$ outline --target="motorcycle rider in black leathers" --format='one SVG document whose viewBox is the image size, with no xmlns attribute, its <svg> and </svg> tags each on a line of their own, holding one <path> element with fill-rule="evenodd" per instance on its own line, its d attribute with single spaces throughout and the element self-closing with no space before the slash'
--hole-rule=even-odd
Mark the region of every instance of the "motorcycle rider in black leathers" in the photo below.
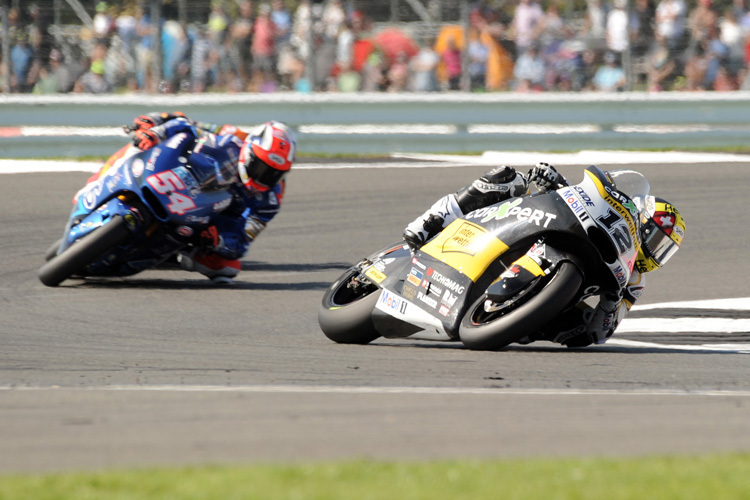
<svg viewBox="0 0 750 500">
<path fill-rule="evenodd" d="M 666 200 L 648 196 L 641 220 L 641 248 L 629 281 L 615 293 L 604 293 L 600 295 L 598 304 L 594 308 L 582 302 L 562 315 L 555 323 L 553 331 L 539 331 L 518 342 L 525 343 L 541 340 L 548 340 L 571 347 L 582 347 L 595 343 L 604 343 L 612 334 L 645 288 L 645 273 L 660 267 L 678 250 L 684 236 L 685 224 L 680 212 Z M 508 166 L 493 168 L 466 186 L 437 200 L 426 212 L 407 225 L 402 237 L 414 252 L 454 220 L 480 208 L 514 197 L 525 196 L 529 191 L 529 184 L 533 182 L 542 193 L 568 186 L 567 180 L 549 163 L 539 163 L 525 175 Z"/>
</svg>

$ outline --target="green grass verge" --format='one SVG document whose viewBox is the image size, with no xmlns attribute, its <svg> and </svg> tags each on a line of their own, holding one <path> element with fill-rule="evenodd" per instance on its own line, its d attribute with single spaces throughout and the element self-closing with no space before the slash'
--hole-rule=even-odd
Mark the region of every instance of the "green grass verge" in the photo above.
<svg viewBox="0 0 750 500">
<path fill-rule="evenodd" d="M 679 457 L 656 457 L 625 459 L 543 459 L 476 461 L 397 462 L 356 461 L 339 463 L 172 468 L 36 475 L 0 475 L 0 499 L 69 500 L 184 500 L 294 499 L 357 500 L 379 499 L 400 500 L 417 499 L 518 500 L 613 500 L 630 499 L 685 500 L 750 499 L 750 454 L 723 454 Z"/>
</svg>

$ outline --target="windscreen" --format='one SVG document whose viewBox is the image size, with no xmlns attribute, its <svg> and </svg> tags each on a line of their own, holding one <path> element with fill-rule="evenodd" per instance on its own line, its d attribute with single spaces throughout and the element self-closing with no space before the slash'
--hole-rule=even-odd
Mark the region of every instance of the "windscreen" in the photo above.
<svg viewBox="0 0 750 500">
<path fill-rule="evenodd" d="M 650 190 L 650 184 L 643 174 L 633 170 L 616 170 L 608 172 L 617 189 L 631 198 L 640 211 L 645 208 L 645 199 Z"/>
</svg>

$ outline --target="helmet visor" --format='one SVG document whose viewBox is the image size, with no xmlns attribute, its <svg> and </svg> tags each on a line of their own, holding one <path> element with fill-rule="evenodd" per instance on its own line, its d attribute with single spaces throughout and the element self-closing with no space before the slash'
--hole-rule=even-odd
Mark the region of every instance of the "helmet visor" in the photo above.
<svg viewBox="0 0 750 500">
<path fill-rule="evenodd" d="M 643 231 L 645 235 L 642 244 L 654 260 L 661 266 L 665 264 L 677 251 L 679 247 L 652 219 L 644 226 Z"/>
<path fill-rule="evenodd" d="M 287 172 L 272 167 L 267 164 L 255 156 L 246 167 L 247 184 L 253 188 L 267 190 L 276 185 L 284 176 Z"/>
</svg>

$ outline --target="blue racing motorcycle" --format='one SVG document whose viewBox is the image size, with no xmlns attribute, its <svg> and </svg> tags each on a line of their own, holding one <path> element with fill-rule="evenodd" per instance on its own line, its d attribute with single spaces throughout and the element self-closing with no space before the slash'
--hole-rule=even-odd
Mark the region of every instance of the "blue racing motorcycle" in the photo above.
<svg viewBox="0 0 750 500">
<path fill-rule="evenodd" d="M 155 266 L 200 243 L 200 234 L 209 224 L 213 215 L 227 207 L 232 201 L 232 188 L 218 188 L 217 180 L 230 173 L 221 171 L 219 165 L 205 155 L 190 155 L 193 142 L 187 134 L 177 134 L 164 143 L 146 151 L 127 145 L 110 157 L 104 165 L 74 197 L 72 211 L 61 239 L 50 247 L 45 256 L 47 261 L 40 269 L 38 275 L 42 283 L 48 286 L 56 286 L 70 277 L 129 276 Z"/>
</svg>

